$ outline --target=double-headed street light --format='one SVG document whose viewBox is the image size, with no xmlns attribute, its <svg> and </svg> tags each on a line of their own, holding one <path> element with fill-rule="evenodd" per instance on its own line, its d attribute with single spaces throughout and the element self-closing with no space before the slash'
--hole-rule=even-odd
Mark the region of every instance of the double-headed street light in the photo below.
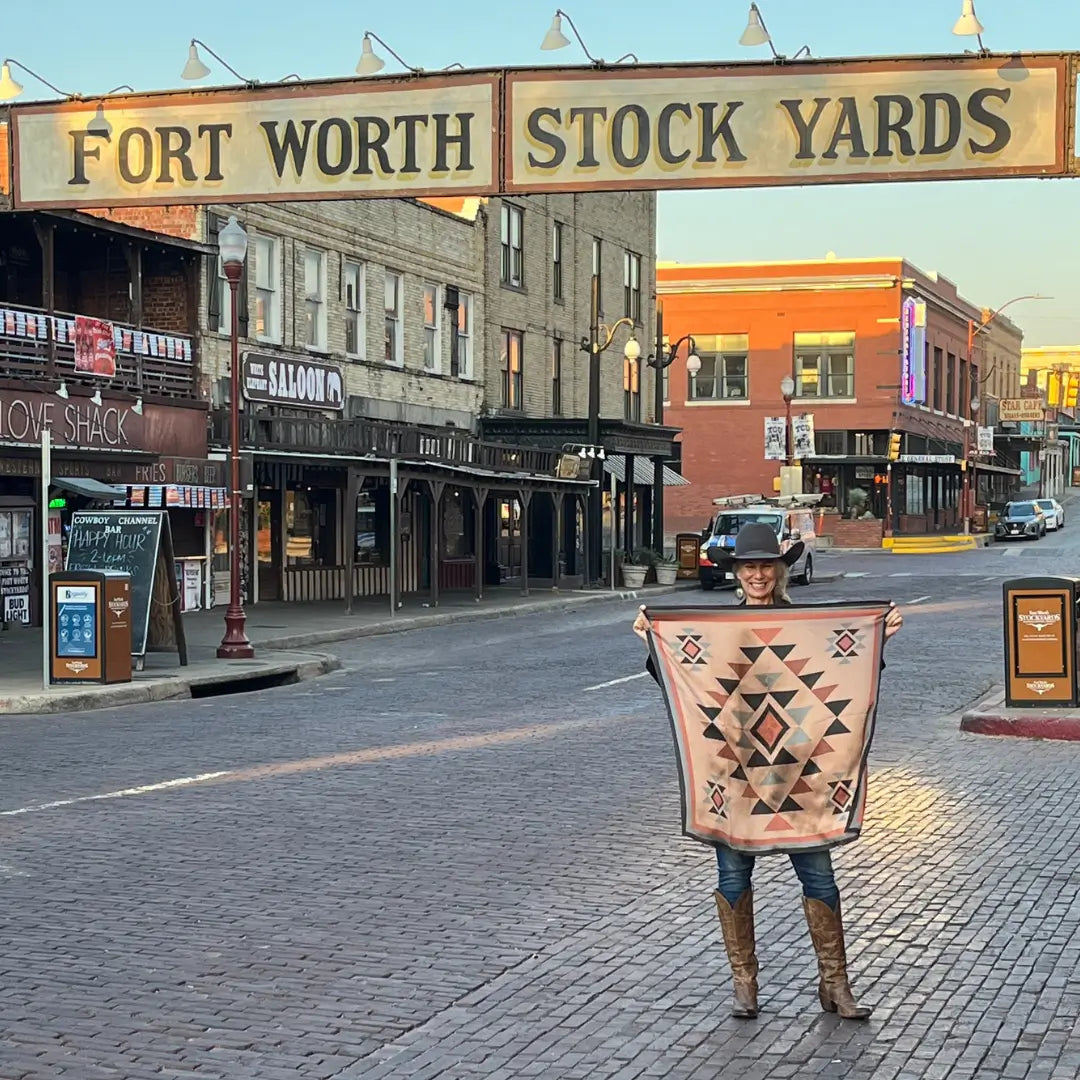
<svg viewBox="0 0 1080 1080">
<path fill-rule="evenodd" d="M 656 373 L 654 379 L 654 421 L 658 426 L 663 424 L 665 394 L 663 372 L 674 363 L 682 346 L 687 344 L 686 372 L 692 380 L 701 369 L 701 361 L 696 352 L 696 345 L 691 334 L 684 334 L 671 346 L 663 331 L 663 305 L 658 303 L 656 313 L 656 336 L 655 353 L 647 358 L 647 363 Z M 656 457 L 653 461 L 653 488 L 652 499 L 653 521 L 653 550 L 662 553 L 664 549 L 664 508 L 663 461 Z"/>
<path fill-rule="evenodd" d="M 625 325 L 631 328 L 631 335 L 624 347 L 624 358 L 631 363 L 637 362 L 641 354 L 640 345 L 633 334 L 634 320 L 627 317 L 621 318 L 610 326 L 600 323 L 600 277 L 594 274 L 591 281 L 590 334 L 580 342 L 581 350 L 589 352 L 589 365 L 587 443 L 594 447 L 601 447 L 600 429 L 601 354 L 610 347 L 618 330 Z M 587 554 L 587 579 L 591 584 L 599 580 L 603 549 L 601 536 L 603 520 L 602 485 L 596 484 L 589 490 L 587 524 L 588 539 Z M 632 486 L 633 478 L 628 476 L 627 481 Z M 599 476 L 592 476 L 593 480 L 603 479 Z"/>
<path fill-rule="evenodd" d="M 238 310 L 238 292 L 248 245 L 248 237 L 234 215 L 218 235 L 219 252 L 230 292 L 231 391 L 230 396 L 231 427 L 230 440 L 231 492 L 230 507 L 230 601 L 225 614 L 226 632 L 217 650 L 217 657 L 223 659 L 249 659 L 255 657 L 254 649 L 245 634 L 246 617 L 241 600 L 240 521 L 242 504 L 240 486 L 240 434 L 239 414 L 240 380 L 238 346 L 239 333 Z"/>
</svg>

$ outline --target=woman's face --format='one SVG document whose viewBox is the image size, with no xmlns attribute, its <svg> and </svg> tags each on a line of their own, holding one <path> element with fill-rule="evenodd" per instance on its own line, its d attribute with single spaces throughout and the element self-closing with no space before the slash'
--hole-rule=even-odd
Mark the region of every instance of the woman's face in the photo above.
<svg viewBox="0 0 1080 1080">
<path fill-rule="evenodd" d="M 748 602 L 761 604 L 771 602 L 777 579 L 777 560 L 772 560 L 740 562 L 737 573 L 738 578 L 746 595 Z"/>
</svg>

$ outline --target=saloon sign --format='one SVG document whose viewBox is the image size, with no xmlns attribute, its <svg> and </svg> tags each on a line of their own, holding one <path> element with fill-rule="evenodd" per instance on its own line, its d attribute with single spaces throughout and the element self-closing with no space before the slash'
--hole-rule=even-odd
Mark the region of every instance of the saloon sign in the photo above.
<svg viewBox="0 0 1080 1080">
<path fill-rule="evenodd" d="M 1072 54 L 915 58 L 790 63 L 511 70 L 383 78 L 192 93 L 170 93 L 11 107 L 14 204 L 20 208 L 76 207 L 347 198 L 774 185 L 1015 176 L 1063 176 L 1070 171 L 1072 142 L 1068 120 L 1074 74 Z M 100 105 L 112 130 L 94 121 Z"/>
<path fill-rule="evenodd" d="M 299 359 L 282 358 L 264 354 L 246 353 L 242 361 L 241 372 L 243 396 L 249 401 L 295 407 L 333 410 L 338 411 L 344 408 L 343 380 L 341 370 L 335 366 Z"/>
</svg>

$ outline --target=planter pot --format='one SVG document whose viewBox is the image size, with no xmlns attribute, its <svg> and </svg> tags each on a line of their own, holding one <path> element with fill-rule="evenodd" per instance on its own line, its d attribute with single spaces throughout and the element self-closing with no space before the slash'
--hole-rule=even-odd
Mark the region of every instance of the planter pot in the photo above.
<svg viewBox="0 0 1080 1080">
<path fill-rule="evenodd" d="M 678 570 L 678 566 L 668 566 L 658 565 L 656 569 L 657 584 L 669 586 L 676 584 Z"/>
<path fill-rule="evenodd" d="M 625 587 L 634 589 L 641 588 L 644 584 L 645 578 L 648 568 L 643 566 L 637 566 L 624 564 L 622 567 L 622 573 L 623 583 Z"/>
</svg>

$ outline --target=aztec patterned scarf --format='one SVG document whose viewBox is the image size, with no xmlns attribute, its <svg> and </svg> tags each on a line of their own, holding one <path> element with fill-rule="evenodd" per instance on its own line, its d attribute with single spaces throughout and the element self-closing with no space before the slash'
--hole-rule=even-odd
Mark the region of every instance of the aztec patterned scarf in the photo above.
<svg viewBox="0 0 1080 1080">
<path fill-rule="evenodd" d="M 782 607 L 648 608 L 650 651 L 672 722 L 683 803 L 683 832 L 691 837 L 751 854 L 789 852 L 832 847 L 858 838 L 865 806 L 867 762 L 878 696 L 887 602 L 861 602 Z"/>
</svg>

